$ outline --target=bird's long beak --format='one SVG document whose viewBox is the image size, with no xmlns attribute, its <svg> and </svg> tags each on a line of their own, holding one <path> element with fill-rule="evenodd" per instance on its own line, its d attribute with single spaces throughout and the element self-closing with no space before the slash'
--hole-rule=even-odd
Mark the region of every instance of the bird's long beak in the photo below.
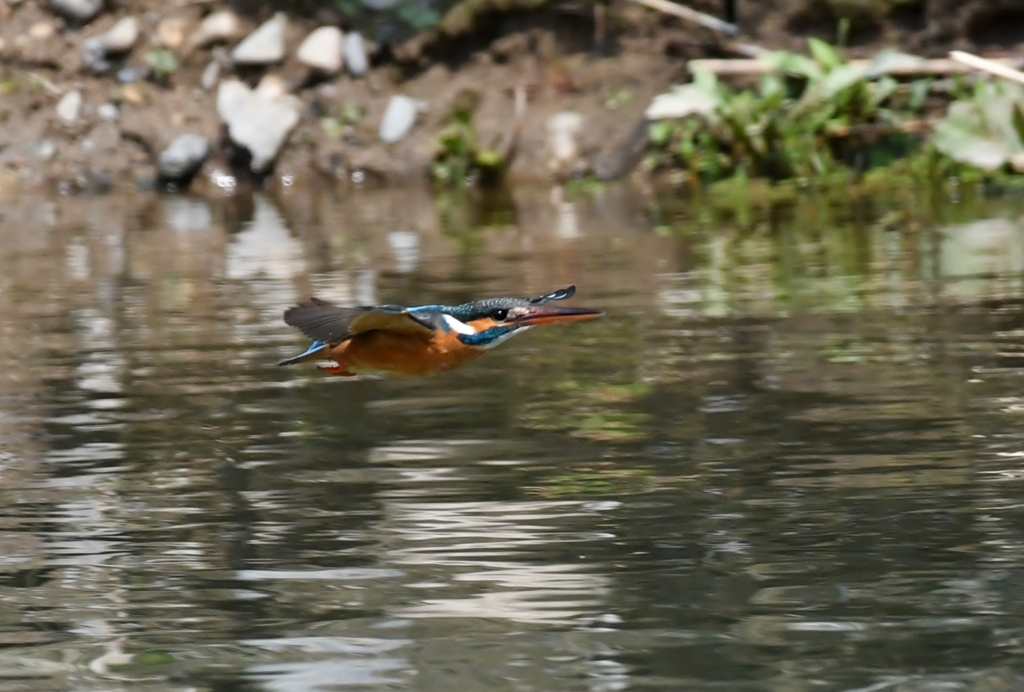
<svg viewBox="0 0 1024 692">
<path fill-rule="evenodd" d="M 519 324 L 525 326 L 592 319 L 604 315 L 602 311 L 586 308 L 543 306 L 537 306 L 531 308 L 529 313 L 519 319 Z"/>
</svg>

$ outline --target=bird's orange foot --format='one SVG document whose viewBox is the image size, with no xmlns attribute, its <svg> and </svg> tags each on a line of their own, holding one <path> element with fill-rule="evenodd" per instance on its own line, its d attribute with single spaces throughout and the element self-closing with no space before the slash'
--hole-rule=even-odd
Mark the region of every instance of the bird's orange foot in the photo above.
<svg viewBox="0 0 1024 692">
<path fill-rule="evenodd" d="M 350 371 L 343 365 L 320 365 L 318 366 L 323 372 L 343 377 L 353 377 L 358 374 Z"/>
</svg>

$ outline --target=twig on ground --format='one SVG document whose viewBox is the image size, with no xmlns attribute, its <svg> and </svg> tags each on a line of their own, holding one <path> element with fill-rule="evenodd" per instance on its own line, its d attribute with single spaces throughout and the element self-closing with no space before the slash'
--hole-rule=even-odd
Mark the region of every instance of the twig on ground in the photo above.
<svg viewBox="0 0 1024 692">
<path fill-rule="evenodd" d="M 848 137 L 861 137 L 876 136 L 895 133 L 915 134 L 929 131 L 935 124 L 934 120 L 920 119 L 896 123 L 864 123 L 851 125 L 828 127 L 827 134 L 831 137 L 839 138 Z"/>
<path fill-rule="evenodd" d="M 504 134 L 500 148 L 500 155 L 506 166 L 510 166 L 518 150 L 520 135 L 527 108 L 527 87 L 520 84 L 513 89 L 513 116 L 508 128 Z"/>
<path fill-rule="evenodd" d="M 974 69 L 979 70 L 1024 85 L 1024 73 L 1003 61 L 988 59 L 963 51 L 952 51 L 949 56 L 952 60 Z"/>
<path fill-rule="evenodd" d="M 700 25 L 712 30 L 731 36 L 737 35 L 740 31 L 737 26 L 707 14 L 697 11 L 685 6 L 666 0 L 631 0 L 650 8 Z"/>
</svg>

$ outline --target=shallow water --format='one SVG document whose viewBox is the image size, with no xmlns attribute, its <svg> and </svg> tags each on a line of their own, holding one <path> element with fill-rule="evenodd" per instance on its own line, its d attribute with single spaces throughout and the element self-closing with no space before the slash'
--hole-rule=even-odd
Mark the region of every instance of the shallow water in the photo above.
<svg viewBox="0 0 1024 692">
<path fill-rule="evenodd" d="M 538 690 L 1006 691 L 1024 689 L 1024 217 L 1012 204 L 956 205 L 936 213 L 909 199 L 897 214 L 879 202 L 832 210 L 810 199 L 783 213 L 730 217 L 655 205 L 611 189 L 587 200 L 526 191 L 488 208 L 409 191 L 350 194 L 306 190 L 273 197 L 18 200 L 0 212 L 0 690 Z M 532 330 L 464 369 L 427 379 L 347 381 L 273 363 L 304 345 L 280 320 L 281 310 L 308 293 L 347 302 L 456 302 L 477 296 L 545 292 L 571 283 L 581 287 L 573 303 L 607 309 L 602 321 Z"/>
</svg>

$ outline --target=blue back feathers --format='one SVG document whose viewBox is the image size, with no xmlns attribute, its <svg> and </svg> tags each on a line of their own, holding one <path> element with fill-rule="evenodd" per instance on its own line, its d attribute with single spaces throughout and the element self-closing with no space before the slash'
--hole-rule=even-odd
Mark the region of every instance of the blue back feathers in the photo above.
<svg viewBox="0 0 1024 692">
<path fill-rule="evenodd" d="M 477 319 L 481 319 L 490 315 L 497 310 L 541 305 L 550 301 L 563 300 L 572 297 L 577 288 L 573 285 L 545 295 L 530 297 L 507 297 L 486 299 L 453 306 L 443 305 L 427 305 L 407 308 L 407 312 L 442 313 L 450 315 L 463 322 L 467 322 Z"/>
</svg>

